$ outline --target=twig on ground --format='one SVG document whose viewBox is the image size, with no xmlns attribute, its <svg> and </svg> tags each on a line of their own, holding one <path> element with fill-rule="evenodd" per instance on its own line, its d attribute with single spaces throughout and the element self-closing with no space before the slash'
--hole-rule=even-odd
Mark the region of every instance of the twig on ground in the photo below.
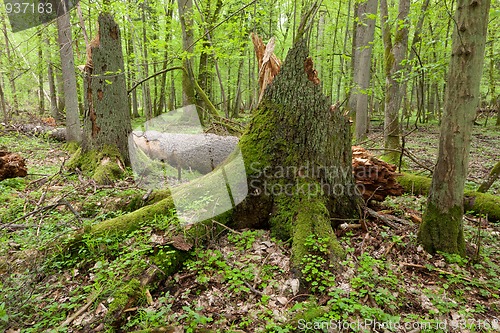
<svg viewBox="0 0 500 333">
<path fill-rule="evenodd" d="M 88 300 L 85 305 L 81 307 L 81 308 L 72 315 L 65 320 L 60 326 L 60 328 L 67 326 L 72 323 L 75 319 L 86 311 L 98 297 L 101 292 L 101 290 L 94 292 L 93 294 L 88 297 Z"/>
</svg>

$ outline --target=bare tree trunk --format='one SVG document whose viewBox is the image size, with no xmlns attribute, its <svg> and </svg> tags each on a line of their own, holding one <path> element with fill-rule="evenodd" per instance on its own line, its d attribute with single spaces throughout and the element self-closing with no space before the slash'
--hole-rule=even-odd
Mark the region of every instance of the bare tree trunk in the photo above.
<svg viewBox="0 0 500 333">
<path fill-rule="evenodd" d="M 189 56 L 193 53 L 193 21 L 192 14 L 193 16 L 192 0 L 177 0 L 182 32 L 183 49 L 185 53 L 183 63 L 186 70 L 183 74 L 182 81 L 182 101 L 184 106 L 189 105 L 196 105 L 195 92 L 192 82 L 194 79 L 192 68 L 192 61 Z M 203 117 L 199 117 L 201 121 Z M 201 115 L 199 111 L 199 116 Z"/>
<path fill-rule="evenodd" d="M 419 240 L 427 251 L 431 253 L 438 251 L 465 255 L 465 245 L 463 229 L 463 193 L 468 166 L 471 136 L 473 123 L 480 94 L 480 84 L 483 66 L 490 0 L 478 1 L 458 0 L 454 21 L 455 25 L 452 41 L 452 54 L 450 64 L 444 111 L 442 120 L 438 156 L 426 210 L 418 235 Z"/>
<path fill-rule="evenodd" d="M 8 112 L 5 101 L 5 97 L 4 92 L 2 87 L 3 83 L 0 77 L 0 106 L 1 106 L 4 119 L 4 122 L 7 123 L 9 122 L 10 118 L 9 112 Z"/>
<path fill-rule="evenodd" d="M 377 11 L 378 0 L 368 0 L 359 4 L 357 8 L 356 42 L 355 49 L 357 60 L 353 65 L 358 66 L 353 68 L 354 88 L 351 96 L 355 96 L 355 106 L 356 118 L 355 127 L 356 141 L 363 141 L 366 137 L 368 129 L 368 91 L 371 75 L 371 65 L 372 45 L 374 37 L 375 25 L 375 21 L 374 16 Z"/>
<path fill-rule="evenodd" d="M 166 6 L 165 11 L 165 16 L 167 20 L 166 24 L 165 41 L 165 48 L 163 58 L 163 65 L 162 70 L 166 70 L 168 65 L 168 55 L 169 57 L 168 46 L 172 37 L 172 21 L 174 0 L 169 0 Z M 158 98 L 158 102 L 156 106 L 155 116 L 159 116 L 164 110 L 166 106 L 167 86 L 167 71 L 161 75 L 160 82 L 160 86 L 161 86 Z"/>
<path fill-rule="evenodd" d="M 410 5 L 410 0 L 399 0 L 399 9 L 394 40 L 392 39 L 391 26 L 389 21 L 387 0 L 380 0 L 380 10 L 384 47 L 385 71 L 386 80 L 385 99 L 384 136 L 384 145 L 386 149 L 397 150 L 400 148 L 400 136 L 399 113 L 402 97 L 401 86 L 399 82 L 401 78 L 402 61 L 406 58 L 408 42 L 408 16 Z M 400 154 L 393 151 L 388 154 L 390 162 L 398 163 Z"/>
<path fill-rule="evenodd" d="M 60 51 L 63 84 L 64 88 L 64 95 L 66 111 L 66 129 L 67 141 L 81 142 L 81 135 L 77 89 L 72 42 L 72 37 L 69 12 L 66 12 L 66 14 L 62 15 L 57 18 L 58 34 L 58 40 Z"/>
<path fill-rule="evenodd" d="M 51 61 L 49 59 L 48 64 L 48 80 L 49 84 L 50 100 L 50 113 L 53 118 L 57 121 L 59 120 L 59 115 L 57 103 L 57 94 L 54 76 L 53 65 Z"/>
<path fill-rule="evenodd" d="M 147 26 L 146 11 L 147 1 L 143 1 L 141 5 L 142 9 L 142 47 L 143 77 L 149 77 L 148 52 L 148 43 L 146 27 Z M 153 118 L 153 114 L 151 96 L 150 86 L 148 81 L 142 83 L 143 110 L 146 119 L 148 120 Z"/>
<path fill-rule="evenodd" d="M 38 92 L 39 102 L 39 106 L 38 111 L 40 115 L 43 115 L 45 111 L 44 80 L 43 70 L 44 68 L 43 63 L 44 65 L 43 54 L 42 41 L 42 37 L 41 33 L 38 33 L 38 61 L 39 59 L 38 68 L 38 81 L 39 87 Z"/>
<path fill-rule="evenodd" d="M 8 78 L 10 85 L 12 93 L 13 102 L 14 114 L 19 115 L 19 106 L 17 94 L 17 89 L 14 77 L 13 76 L 13 72 L 9 70 Z M 5 18 L 5 17 L 2 13 L 2 25 L 5 42 L 5 48 L 7 56 L 8 61 L 12 64 L 16 62 L 14 60 L 12 57 L 10 42 L 8 36 L 6 23 Z"/>
</svg>

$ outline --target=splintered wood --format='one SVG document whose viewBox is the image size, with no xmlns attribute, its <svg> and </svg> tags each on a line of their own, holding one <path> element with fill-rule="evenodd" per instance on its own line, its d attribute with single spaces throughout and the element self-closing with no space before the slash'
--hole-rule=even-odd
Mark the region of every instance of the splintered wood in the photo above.
<svg viewBox="0 0 500 333">
<path fill-rule="evenodd" d="M 24 158 L 17 154 L 4 151 L 0 151 L 0 181 L 8 178 L 23 177 L 27 176 L 27 170 Z"/>
<path fill-rule="evenodd" d="M 361 147 L 357 146 L 352 146 L 352 162 L 353 172 L 356 183 L 362 194 L 364 200 L 370 200 L 383 201 L 388 196 L 399 196 L 403 194 L 403 187 L 397 183 L 395 176 L 396 174 L 396 166 L 380 160 L 371 155 L 368 151 Z"/>
<path fill-rule="evenodd" d="M 275 43 L 275 39 L 273 36 L 270 40 L 266 46 L 260 37 L 256 34 L 252 32 L 251 36 L 255 51 L 258 62 L 259 70 L 259 85 L 260 89 L 259 98 L 259 104 L 261 100 L 266 87 L 272 82 L 274 78 L 278 73 L 281 66 L 281 62 L 274 53 Z"/>
</svg>

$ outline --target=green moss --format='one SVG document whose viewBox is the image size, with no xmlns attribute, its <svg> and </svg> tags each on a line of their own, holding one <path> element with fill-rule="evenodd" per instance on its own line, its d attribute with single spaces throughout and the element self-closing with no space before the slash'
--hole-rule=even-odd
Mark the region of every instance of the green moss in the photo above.
<svg viewBox="0 0 500 333">
<path fill-rule="evenodd" d="M 490 221 L 500 221 L 500 199 L 498 196 L 485 193 L 481 193 L 472 191 L 466 191 L 464 195 L 465 209 L 467 211 L 472 211 L 478 214 L 487 215 Z M 405 192 L 417 195 L 428 195 L 432 182 L 432 178 L 405 173 L 401 176 L 398 176 L 397 180 L 404 188 Z M 474 198 L 472 200 L 467 198 Z"/>
<path fill-rule="evenodd" d="M 483 215 L 487 215 L 489 221 L 500 221 L 500 196 L 484 193 L 469 191 L 464 194 L 466 198 L 473 198 L 473 200 L 465 200 L 465 202 L 471 202 L 473 206 L 467 206 L 466 204 L 465 210 L 471 210 L 477 214 Z"/>
<path fill-rule="evenodd" d="M 402 176 L 398 176 L 397 179 L 398 183 L 403 186 L 405 192 L 410 193 L 416 195 L 428 195 L 431 185 L 432 179 L 428 177 L 414 175 L 409 173 L 403 173 Z"/>
<path fill-rule="evenodd" d="M 63 145 L 63 147 L 64 149 L 71 153 L 75 153 L 80 147 L 80 144 L 76 142 L 68 142 Z"/>
<path fill-rule="evenodd" d="M 136 298 L 142 294 L 142 288 L 139 280 L 134 278 L 129 281 L 120 287 L 116 289 L 112 296 L 114 299 L 109 305 L 109 312 L 106 314 L 109 316 L 114 316 L 118 312 L 122 311 L 128 303 L 131 298 Z"/>
<path fill-rule="evenodd" d="M 100 151 L 94 150 L 83 152 L 82 148 L 78 148 L 66 165 L 69 170 L 73 170 L 78 168 L 85 174 L 93 179 L 99 184 L 109 184 L 119 179 L 123 174 L 124 163 L 122 157 L 117 148 L 117 147 L 106 145 Z"/>
<path fill-rule="evenodd" d="M 462 224 L 463 212 L 461 206 L 456 206 L 447 211 L 443 210 L 431 203 L 429 203 L 423 217 L 423 221 L 418 232 L 418 239 L 426 251 L 430 253 L 435 253 L 439 251 L 456 254 L 463 256 L 465 255 L 465 243 Z"/>
</svg>

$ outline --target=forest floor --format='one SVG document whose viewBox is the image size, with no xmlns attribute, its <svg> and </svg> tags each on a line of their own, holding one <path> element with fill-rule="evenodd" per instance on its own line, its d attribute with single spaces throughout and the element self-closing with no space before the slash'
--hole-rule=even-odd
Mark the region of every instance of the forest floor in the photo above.
<svg viewBox="0 0 500 333">
<path fill-rule="evenodd" d="M 409 222 L 398 229 L 366 217 L 367 232 L 357 228 L 338 228 L 337 234 L 348 255 L 341 263 L 343 274 L 335 276 L 330 271 L 318 270 L 318 258 L 309 257 L 303 274 L 313 287 L 307 292 L 300 288 L 289 267 L 290 252 L 289 244 L 277 241 L 265 230 L 233 230 L 229 228 L 215 232 L 206 243 L 191 250 L 183 266 L 173 275 L 166 275 L 141 290 L 143 296 L 131 303 L 119 319 L 111 317 L 113 301 L 121 296 L 131 279 L 153 266 L 168 267 L 169 263 L 162 262 L 162 253 L 169 250 L 163 240 L 166 232 L 160 228 L 145 227 L 121 239 L 85 239 L 79 253 L 53 253 L 48 246 L 72 231 L 125 213 L 132 197 L 145 192 L 135 186 L 131 170 L 126 179 L 112 186 L 99 186 L 83 175 L 66 171 L 63 164 L 70 156 L 64 145 L 48 139 L 0 130 L 0 146 L 27 158 L 29 173 L 26 178 L 8 179 L 0 182 L 0 329 L 9 332 L 154 332 L 153 327 L 158 332 L 486 332 L 500 332 L 500 225 L 467 215 L 464 222 L 469 257 L 465 258 L 446 254 L 428 255 L 416 242 L 417 223 L 411 222 L 410 215 L 420 215 L 425 204 L 425 197 L 408 195 L 389 198 L 375 209 L 405 219 Z M 473 190 L 482 181 L 500 155 L 499 132 L 493 127 L 475 127 L 467 186 Z M 406 138 L 406 145 L 418 158 L 420 164 L 432 168 L 437 151 L 438 127 L 433 124 L 422 126 Z M 375 124 L 374 133 L 366 148 L 380 149 L 380 138 Z M 408 161 L 407 169 L 426 174 L 425 168 Z M 500 194 L 500 185 L 497 181 L 489 193 Z"/>
</svg>

